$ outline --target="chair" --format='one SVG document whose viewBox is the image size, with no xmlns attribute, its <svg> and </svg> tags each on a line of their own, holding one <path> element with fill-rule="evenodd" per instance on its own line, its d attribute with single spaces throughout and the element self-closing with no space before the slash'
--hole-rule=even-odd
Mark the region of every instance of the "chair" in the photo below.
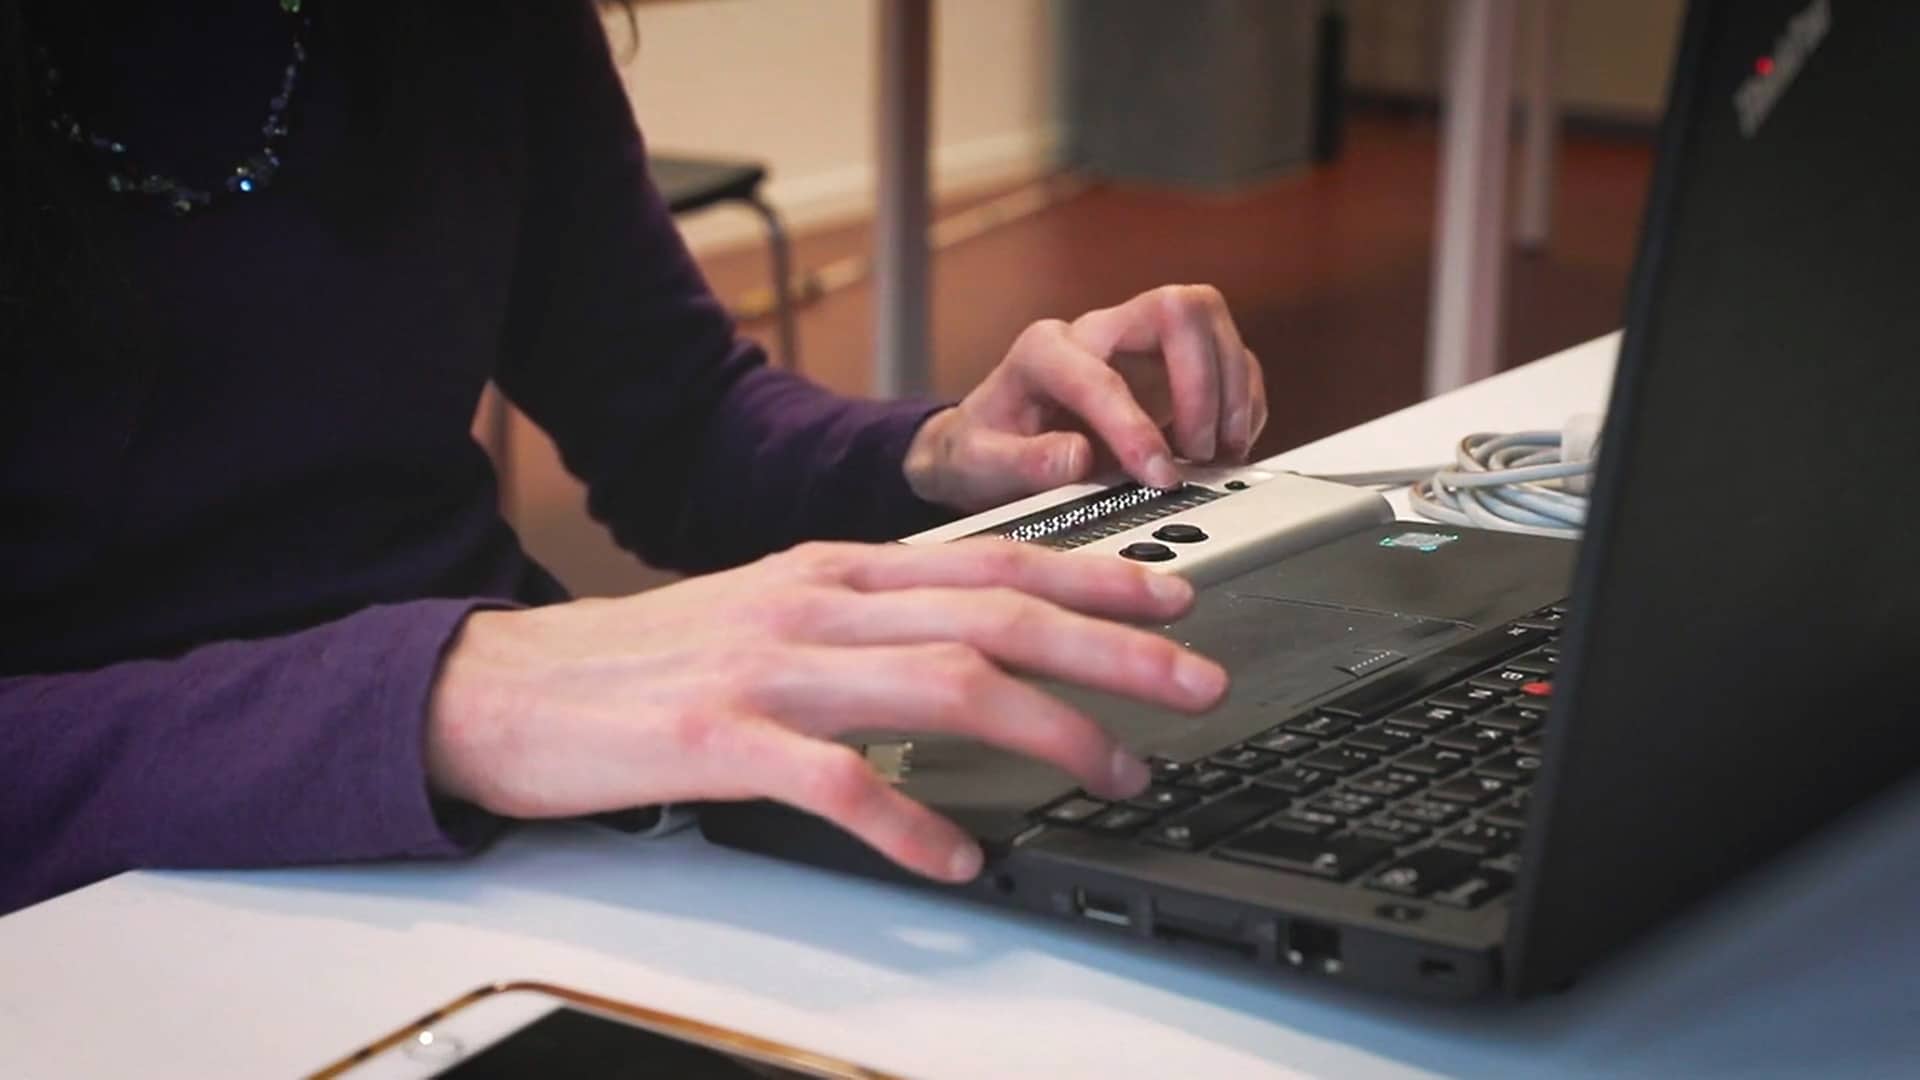
<svg viewBox="0 0 1920 1080">
<path fill-rule="evenodd" d="M 778 324 L 777 337 L 780 362 L 791 370 L 797 366 L 797 344 L 791 288 L 790 252 L 786 232 L 776 211 L 761 197 L 759 188 L 768 174 L 765 165 L 750 161 L 654 154 L 649 159 L 650 172 L 670 211 L 676 215 L 694 212 L 725 202 L 739 202 L 751 207 L 762 217 L 767 229 Z"/>
</svg>

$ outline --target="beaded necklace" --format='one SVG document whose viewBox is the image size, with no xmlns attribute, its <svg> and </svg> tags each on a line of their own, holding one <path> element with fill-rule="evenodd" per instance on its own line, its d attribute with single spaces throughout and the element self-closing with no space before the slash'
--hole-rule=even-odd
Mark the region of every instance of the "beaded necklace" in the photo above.
<svg viewBox="0 0 1920 1080">
<path fill-rule="evenodd" d="M 292 23 L 291 57 L 285 67 L 279 91 L 270 99 L 267 115 L 261 127 L 262 147 L 232 165 L 219 186 L 197 187 L 171 177 L 141 168 L 136 157 L 123 142 L 84 125 L 63 102 L 60 91 L 62 74 L 44 47 L 38 50 L 49 129 L 105 169 L 108 191 L 163 204 L 177 217 L 188 216 L 236 197 L 259 192 L 270 185 L 281 166 L 281 146 L 289 131 L 288 116 L 299 77 L 307 56 L 307 40 L 311 24 L 301 0 L 279 0 L 279 7 Z"/>
</svg>

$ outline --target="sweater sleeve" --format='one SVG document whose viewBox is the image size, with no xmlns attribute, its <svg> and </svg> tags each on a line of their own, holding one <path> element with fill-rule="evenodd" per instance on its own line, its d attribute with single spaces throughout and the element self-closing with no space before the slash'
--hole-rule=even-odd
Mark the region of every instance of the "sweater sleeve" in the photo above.
<svg viewBox="0 0 1920 1080">
<path fill-rule="evenodd" d="M 92 671 L 0 678 L 0 911 L 31 903 L 120 871 L 139 868 L 233 868 L 454 854 L 485 841 L 498 826 L 494 818 L 460 807 L 435 808 L 425 784 L 424 729 L 428 696 L 441 655 L 467 614 L 485 601 L 430 600 L 369 608 L 338 621 L 277 638 L 208 644 L 175 658 L 127 661 Z"/>
<path fill-rule="evenodd" d="M 589 511 L 609 525 L 618 541 L 657 565 L 696 571 L 733 565 L 810 538 L 885 539 L 925 527 L 946 515 L 913 495 L 901 470 L 907 445 L 933 406 L 925 402 L 878 402 L 843 397 L 789 372 L 768 369 L 760 348 L 741 338 L 690 256 L 647 169 L 645 151 L 593 5 L 576 1 L 544 6 L 526 44 L 528 178 L 499 382 L 508 395 L 554 438 L 569 469 L 589 485 Z"/>
</svg>

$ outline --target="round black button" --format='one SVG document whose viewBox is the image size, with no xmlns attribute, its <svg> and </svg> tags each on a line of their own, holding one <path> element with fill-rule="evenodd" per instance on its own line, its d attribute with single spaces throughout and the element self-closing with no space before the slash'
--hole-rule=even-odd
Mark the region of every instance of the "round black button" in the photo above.
<svg viewBox="0 0 1920 1080">
<path fill-rule="evenodd" d="M 1193 543 L 1203 541 L 1208 538 L 1207 534 L 1197 526 L 1181 523 L 1173 523 L 1161 527 L 1152 534 L 1155 538 L 1173 543 Z"/>
<path fill-rule="evenodd" d="M 1138 561 L 1155 562 L 1171 560 L 1175 557 L 1175 552 L 1163 544 L 1154 542 L 1136 542 L 1123 547 L 1120 552 L 1123 557 Z"/>
<path fill-rule="evenodd" d="M 1248 486 L 1246 482 L 1241 480 L 1231 480 L 1226 482 L 1224 486 L 1229 490 L 1238 491 L 1246 489 Z"/>
</svg>

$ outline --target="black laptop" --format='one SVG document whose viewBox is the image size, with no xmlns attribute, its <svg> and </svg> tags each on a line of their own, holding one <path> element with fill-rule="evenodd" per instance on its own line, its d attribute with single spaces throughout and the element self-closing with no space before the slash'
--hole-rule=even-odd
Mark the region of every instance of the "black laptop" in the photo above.
<svg viewBox="0 0 1920 1080">
<path fill-rule="evenodd" d="M 1052 768 L 959 740 L 916 739 L 902 787 L 981 837 L 989 864 L 967 896 L 1248 964 L 1430 996 L 1525 995 L 1562 986 L 1657 922 L 1913 770 L 1920 761 L 1920 518 L 1909 495 L 1920 460 L 1920 153 L 1911 115 L 1920 102 L 1920 5 L 1879 0 L 1702 0 L 1687 17 L 1584 543 L 1407 523 L 1369 528 L 1202 589 L 1193 614 L 1165 631 L 1222 660 L 1235 676 L 1231 697 L 1207 717 L 1191 718 L 1066 690 L 1157 767 L 1154 789 L 1116 806 L 1086 797 Z M 719 843 L 877 877 L 903 875 L 829 824 L 764 803 L 705 809 L 703 830 Z"/>
</svg>

